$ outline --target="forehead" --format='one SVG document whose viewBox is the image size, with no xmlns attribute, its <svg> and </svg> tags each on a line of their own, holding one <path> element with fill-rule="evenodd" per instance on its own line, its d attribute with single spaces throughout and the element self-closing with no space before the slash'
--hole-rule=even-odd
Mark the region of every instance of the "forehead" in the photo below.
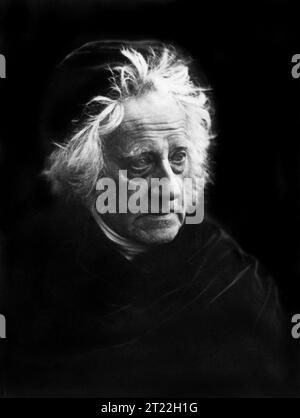
<svg viewBox="0 0 300 418">
<path fill-rule="evenodd" d="M 169 125 L 169 129 L 175 128 L 176 122 L 180 121 L 185 122 L 184 112 L 179 107 L 174 98 L 169 94 L 165 94 L 158 92 L 151 92 L 149 93 L 137 98 L 133 98 L 127 101 L 124 106 L 125 113 L 121 128 L 130 130 L 142 125 L 146 128 L 148 124 L 159 125 L 165 125 L 166 129 Z"/>
<path fill-rule="evenodd" d="M 122 122 L 116 133 L 115 138 L 120 146 L 127 148 L 138 142 L 145 144 L 157 143 L 165 140 L 169 141 L 186 138 L 187 134 L 186 129 L 186 118 L 184 112 L 178 105 L 175 100 L 171 95 L 156 92 L 152 92 L 137 98 L 130 98 L 124 105 L 124 117 Z"/>
</svg>

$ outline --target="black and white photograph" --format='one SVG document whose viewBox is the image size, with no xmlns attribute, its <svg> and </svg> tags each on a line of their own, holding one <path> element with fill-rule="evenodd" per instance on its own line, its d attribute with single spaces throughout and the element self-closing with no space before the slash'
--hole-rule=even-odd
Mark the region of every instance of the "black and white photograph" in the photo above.
<svg viewBox="0 0 300 418">
<path fill-rule="evenodd" d="M 1 184 L 0 227 L 0 406 L 8 398 L 97 398 L 98 415 L 177 412 L 199 414 L 203 398 L 300 398 L 300 25 L 297 5 L 292 1 L 272 0 L 237 2 L 162 0 L 0 0 L 0 180 Z"/>
</svg>

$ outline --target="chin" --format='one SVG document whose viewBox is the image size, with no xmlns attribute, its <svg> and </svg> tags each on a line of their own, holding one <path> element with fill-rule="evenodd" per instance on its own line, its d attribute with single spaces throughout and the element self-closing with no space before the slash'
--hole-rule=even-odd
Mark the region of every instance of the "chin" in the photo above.
<svg viewBox="0 0 300 418">
<path fill-rule="evenodd" d="M 174 213 L 173 215 L 165 218 L 156 216 L 151 217 L 151 216 L 142 218 L 140 222 L 136 226 L 134 233 L 135 239 L 142 243 L 150 245 L 154 245 L 165 244 L 170 242 L 174 240 L 179 231 L 181 224 L 177 216 Z"/>
</svg>

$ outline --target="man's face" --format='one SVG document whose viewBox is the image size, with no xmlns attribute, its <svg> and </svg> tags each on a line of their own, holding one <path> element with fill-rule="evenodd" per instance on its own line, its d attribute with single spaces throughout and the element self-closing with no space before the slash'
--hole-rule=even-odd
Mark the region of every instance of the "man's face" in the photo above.
<svg viewBox="0 0 300 418">
<path fill-rule="evenodd" d="M 184 221 L 184 213 L 183 204 L 179 204 L 183 190 L 183 179 L 189 175 L 191 155 L 195 151 L 192 143 L 188 137 L 185 114 L 170 95 L 157 92 L 150 92 L 140 97 L 128 100 L 125 104 L 125 115 L 121 126 L 111 135 L 106 140 L 106 157 L 109 162 L 107 177 L 111 177 L 119 186 L 119 170 L 127 170 L 128 180 L 135 178 L 144 178 L 148 184 L 148 199 L 150 205 L 151 198 L 155 197 L 162 192 L 162 188 L 151 189 L 151 179 L 164 179 L 168 187 L 166 195 L 170 201 L 170 213 L 164 213 L 160 205 L 159 213 L 110 213 L 101 215 L 106 223 L 117 232 L 123 236 L 147 244 L 160 244 L 173 241 Z M 178 204 L 182 207 L 181 213 L 171 212 L 174 204 Z M 129 200 L 133 192 L 129 190 L 127 195 Z"/>
</svg>

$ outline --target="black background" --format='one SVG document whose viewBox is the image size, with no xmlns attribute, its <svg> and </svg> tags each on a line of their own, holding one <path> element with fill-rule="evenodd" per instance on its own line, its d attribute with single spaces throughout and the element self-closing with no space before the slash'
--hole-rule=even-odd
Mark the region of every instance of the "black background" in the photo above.
<svg viewBox="0 0 300 418">
<path fill-rule="evenodd" d="M 300 198 L 299 177 L 300 79 L 293 79 L 291 74 L 293 54 L 300 53 L 300 20 L 296 3 L 282 0 L 253 2 L 247 1 L 237 3 L 209 1 L 135 0 L 130 1 L 72 0 L 0 0 L 0 53 L 5 55 L 7 63 L 7 79 L 0 79 L 1 108 L 0 141 L 1 221 L 0 228 L 5 236 L 15 224 L 30 213 L 48 204 L 48 193 L 38 176 L 43 166 L 43 149 L 38 134 L 38 119 L 42 103 L 44 90 L 55 65 L 71 50 L 90 40 L 110 38 L 140 39 L 153 38 L 173 43 L 184 48 L 196 59 L 206 75 L 214 94 L 216 143 L 213 153 L 213 184 L 205 194 L 209 210 L 237 240 L 245 250 L 258 257 L 275 278 L 282 291 L 283 299 L 291 311 L 296 312 L 300 304 L 299 224 Z"/>
</svg>

